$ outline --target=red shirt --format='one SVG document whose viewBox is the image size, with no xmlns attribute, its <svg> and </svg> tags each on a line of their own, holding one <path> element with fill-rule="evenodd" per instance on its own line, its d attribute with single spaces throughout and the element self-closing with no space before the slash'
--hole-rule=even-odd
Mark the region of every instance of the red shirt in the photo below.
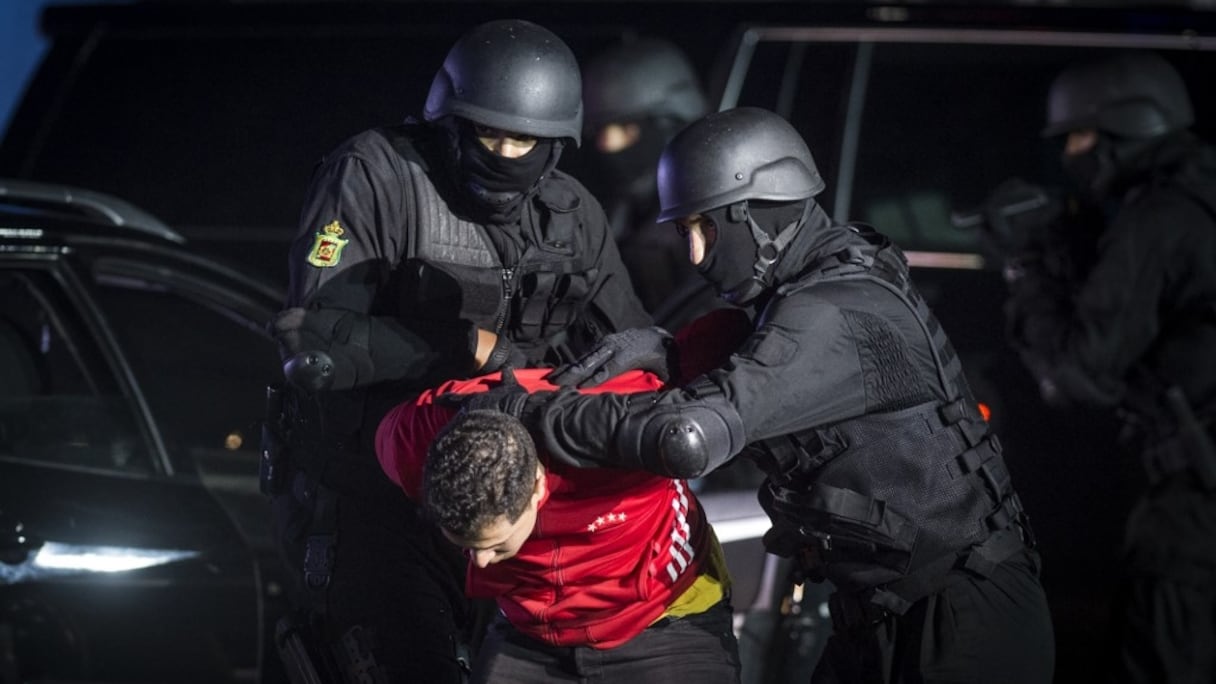
<svg viewBox="0 0 1216 684">
<path fill-rule="evenodd" d="M 548 493 L 540 503 L 536 527 L 516 556 L 483 569 L 469 564 L 465 591 L 472 598 L 494 598 L 507 618 L 518 630 L 548 644 L 613 648 L 632 638 L 661 616 L 668 605 L 695 581 L 711 551 L 711 530 L 698 503 L 685 482 L 636 471 L 573 468 L 546 462 Z M 382 468 L 412 498 L 418 499 L 427 447 L 456 409 L 432 403 L 439 394 L 483 392 L 501 376 L 497 373 L 473 379 L 450 381 L 391 411 L 379 426 L 375 445 Z M 658 390 L 663 385 L 655 375 L 632 370 L 584 393 L 631 393 Z M 556 388 L 542 379 L 548 369 L 516 370 L 518 381 L 530 391 Z"/>
</svg>

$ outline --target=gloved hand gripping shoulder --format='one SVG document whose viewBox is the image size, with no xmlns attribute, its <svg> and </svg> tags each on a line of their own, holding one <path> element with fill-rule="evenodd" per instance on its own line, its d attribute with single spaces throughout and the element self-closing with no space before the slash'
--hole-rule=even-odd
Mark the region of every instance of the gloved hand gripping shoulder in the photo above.
<svg viewBox="0 0 1216 684">
<path fill-rule="evenodd" d="M 610 378 L 629 370 L 649 370 L 665 381 L 671 378 L 678 366 L 673 336 L 661 327 L 653 327 L 631 329 L 606 335 L 596 347 L 577 361 L 554 371 L 546 379 L 559 386 L 584 388 L 600 384 Z"/>
</svg>

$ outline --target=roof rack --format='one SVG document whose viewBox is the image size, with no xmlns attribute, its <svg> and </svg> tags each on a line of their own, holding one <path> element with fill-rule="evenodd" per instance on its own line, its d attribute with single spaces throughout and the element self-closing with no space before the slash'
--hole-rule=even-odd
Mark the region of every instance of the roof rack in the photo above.
<svg viewBox="0 0 1216 684">
<path fill-rule="evenodd" d="M 110 225 L 135 230 L 154 235 L 179 243 L 185 243 L 185 238 L 151 214 L 125 201 L 103 193 L 81 189 L 65 185 L 4 178 L 0 178 L 0 202 L 29 203 L 45 204 L 71 208 L 101 219 Z"/>
</svg>

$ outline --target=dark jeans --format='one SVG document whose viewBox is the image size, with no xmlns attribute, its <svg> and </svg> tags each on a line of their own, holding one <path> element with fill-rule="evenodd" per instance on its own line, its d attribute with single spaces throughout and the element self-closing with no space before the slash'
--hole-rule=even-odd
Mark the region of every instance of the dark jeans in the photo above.
<svg viewBox="0 0 1216 684">
<path fill-rule="evenodd" d="M 479 652 L 473 669 L 472 684 L 534 684 L 540 682 L 655 684 L 736 684 L 741 677 L 737 643 L 732 630 L 732 611 L 728 601 L 723 601 L 703 613 L 656 623 L 623 645 L 610 649 L 597 649 L 589 647 L 554 647 L 524 635 L 511 626 L 501 615 L 492 623 Z"/>
<path fill-rule="evenodd" d="M 1045 594 L 1038 580 L 1038 554 L 1025 550 L 999 565 L 989 578 L 967 577 L 955 582 L 941 592 L 918 601 L 906 614 L 871 625 L 832 635 L 812 679 L 812 684 L 919 684 L 924 683 L 1049 684 L 1054 676 L 1054 634 Z"/>
</svg>

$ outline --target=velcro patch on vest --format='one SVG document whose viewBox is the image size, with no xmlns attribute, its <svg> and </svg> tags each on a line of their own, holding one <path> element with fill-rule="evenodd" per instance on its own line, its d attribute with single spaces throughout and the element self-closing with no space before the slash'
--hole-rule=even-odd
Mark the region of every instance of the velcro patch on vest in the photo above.
<svg viewBox="0 0 1216 684">
<path fill-rule="evenodd" d="M 775 329 L 763 330 L 749 338 L 743 350 L 743 354 L 750 357 L 758 363 L 765 366 L 779 366 L 787 363 L 796 355 L 798 348 L 797 341 L 785 334 Z"/>
<path fill-rule="evenodd" d="M 307 257 L 307 261 L 314 266 L 323 268 L 336 266 L 340 260 L 342 252 L 350 240 L 340 237 L 346 232 L 335 219 L 315 234 L 314 244 Z"/>
</svg>

